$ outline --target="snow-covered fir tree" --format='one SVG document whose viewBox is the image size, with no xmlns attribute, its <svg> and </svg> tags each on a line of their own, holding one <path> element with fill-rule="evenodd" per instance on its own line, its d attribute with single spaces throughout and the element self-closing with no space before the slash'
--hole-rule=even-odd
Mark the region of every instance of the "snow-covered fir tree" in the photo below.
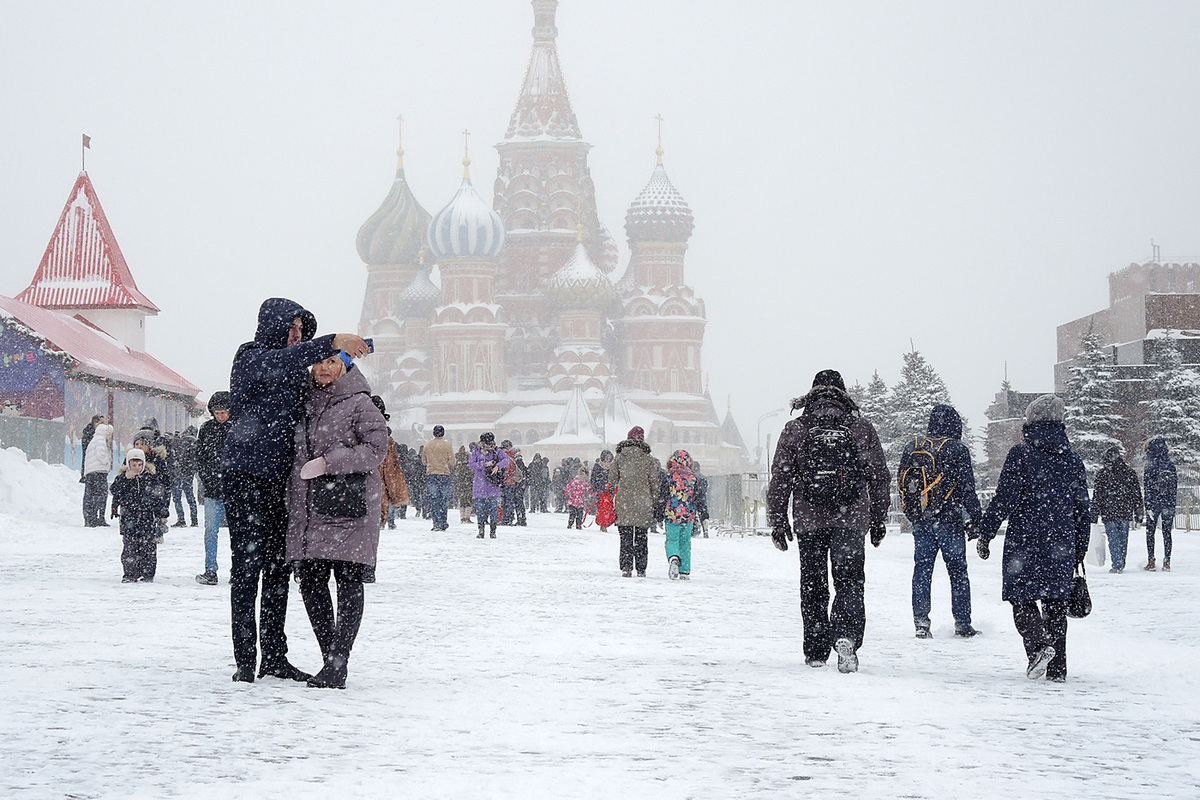
<svg viewBox="0 0 1200 800">
<path fill-rule="evenodd" d="M 1200 375 L 1193 369 L 1185 367 L 1180 349 L 1168 330 L 1166 338 L 1161 341 L 1158 353 L 1158 365 L 1149 387 L 1151 399 L 1145 402 L 1146 415 L 1145 432 L 1147 440 L 1160 436 L 1164 438 L 1179 472 L 1181 483 L 1193 483 L 1200 471 Z"/>
<path fill-rule="evenodd" d="M 856 399 L 863 417 L 870 421 L 882 438 L 885 429 L 889 427 L 888 422 L 888 388 L 876 370 L 867 386 L 861 390 L 860 394 Z"/>
<path fill-rule="evenodd" d="M 903 355 L 904 362 L 900 380 L 893 388 L 889 397 L 887 435 L 884 445 L 890 468 L 895 472 L 902 449 L 914 435 L 926 432 L 932 407 L 939 403 L 951 404 L 949 393 L 942 379 L 918 350 Z"/>
<path fill-rule="evenodd" d="M 1111 359 L 1098 334 L 1090 330 L 1081 337 L 1080 352 L 1073 366 L 1063 394 L 1066 427 L 1072 447 L 1082 458 L 1089 475 L 1092 479 L 1103 464 L 1103 455 L 1108 448 L 1120 444 L 1118 433 L 1126 423 L 1115 411 L 1116 401 Z"/>
</svg>

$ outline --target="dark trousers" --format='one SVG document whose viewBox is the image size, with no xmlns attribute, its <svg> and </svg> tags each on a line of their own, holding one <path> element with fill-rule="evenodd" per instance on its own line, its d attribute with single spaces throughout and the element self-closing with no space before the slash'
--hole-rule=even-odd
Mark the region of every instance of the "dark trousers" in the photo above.
<svg viewBox="0 0 1200 800">
<path fill-rule="evenodd" d="M 363 565 L 343 561 L 321 560 L 302 560 L 296 567 L 300 583 L 300 591 L 317 641 L 322 653 L 324 665 L 338 671 L 344 671 L 361 623 L 364 605 L 364 590 L 362 581 Z M 335 580 L 337 588 L 337 609 L 335 614 L 329 583 L 331 573 Z"/>
<path fill-rule="evenodd" d="M 94 472 L 86 475 L 84 479 L 85 487 L 83 501 L 83 513 L 85 526 L 90 527 L 105 525 L 105 514 L 107 502 L 108 490 L 107 474 L 103 472 Z"/>
<path fill-rule="evenodd" d="M 1161 510 L 1148 510 L 1146 517 L 1146 537 L 1148 558 L 1153 560 L 1155 556 L 1155 535 L 1156 527 L 1161 523 L 1164 553 L 1164 562 L 1170 562 L 1172 550 L 1172 532 L 1175 510 L 1174 508 Z"/>
<path fill-rule="evenodd" d="M 527 523 L 525 519 L 526 513 L 521 490 L 516 486 L 505 485 L 502 489 L 502 498 L 501 525 L 523 525 Z"/>
<path fill-rule="evenodd" d="M 121 557 L 124 579 L 131 581 L 151 581 L 155 578 L 157 563 L 157 546 L 155 534 L 139 534 L 122 535 L 123 545 Z"/>
<path fill-rule="evenodd" d="M 191 515 L 191 523 L 194 528 L 197 524 L 197 504 L 194 491 L 194 481 L 189 477 L 188 479 L 175 481 L 172 487 L 172 494 L 177 516 L 177 522 L 184 523 L 184 513 L 182 499 L 186 496 Z"/>
<path fill-rule="evenodd" d="M 621 571 L 630 571 L 636 566 L 637 572 L 644 573 L 648 563 L 648 529 L 631 526 L 618 526 L 620 537 L 619 563 Z"/>
<path fill-rule="evenodd" d="M 574 527 L 581 530 L 584 517 L 584 508 L 570 505 L 568 507 L 569 515 L 567 529 Z"/>
<path fill-rule="evenodd" d="M 842 529 L 825 529 L 796 534 L 800 558 L 801 610 L 803 625 L 803 648 L 806 659 L 826 660 L 834 643 L 841 638 L 851 639 L 857 649 L 862 646 L 865 627 L 864 589 L 865 585 L 865 534 L 861 531 Z M 830 605 L 829 577 L 831 566 L 834 590 L 832 609 Z"/>
<path fill-rule="evenodd" d="M 226 516 L 229 523 L 232 560 L 230 582 L 232 636 L 235 660 L 239 668 L 254 669 L 260 645 L 263 664 L 275 664 L 286 660 L 287 646 L 285 627 L 289 585 L 289 570 L 285 561 L 287 514 L 284 500 L 286 485 L 285 481 L 272 481 L 244 473 L 236 472 L 225 475 L 224 482 Z M 262 594 L 259 603 L 260 579 Z"/>
<path fill-rule="evenodd" d="M 1043 646 L 1052 646 L 1055 650 L 1055 657 L 1048 663 L 1047 678 L 1066 677 L 1067 671 L 1066 639 L 1067 631 L 1067 600 L 1041 600 L 1039 609 L 1039 601 L 1013 602 L 1013 615 L 1015 627 L 1022 638 L 1027 657 L 1030 661 Z"/>
</svg>

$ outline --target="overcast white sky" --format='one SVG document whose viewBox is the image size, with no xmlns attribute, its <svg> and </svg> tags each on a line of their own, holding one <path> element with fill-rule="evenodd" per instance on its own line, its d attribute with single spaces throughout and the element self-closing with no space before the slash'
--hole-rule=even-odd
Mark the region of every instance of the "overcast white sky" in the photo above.
<svg viewBox="0 0 1200 800">
<path fill-rule="evenodd" d="M 943 375 L 957 404 L 977 426 L 1007 367 L 1016 389 L 1051 389 L 1056 325 L 1108 305 L 1106 274 L 1149 256 L 1152 237 L 1166 258 L 1200 258 L 1200 4 L 1192 2 L 740 2 L 678 0 L 562 0 L 558 14 L 560 58 L 590 156 L 603 222 L 622 239 L 624 212 L 652 170 L 656 113 L 664 114 L 667 171 L 696 214 L 686 277 L 708 304 L 705 362 L 719 411 L 728 395 L 752 448 L 758 417 L 806 389 L 815 370 L 832 366 L 865 383 L 875 369 L 892 384 L 911 339 Z M 475 185 L 490 199 L 496 154 L 525 71 L 533 14 L 526 0 L 304 3 L 0 2 L 0 294 L 12 296 L 28 285 L 79 168 L 79 134 L 94 137 L 87 168 L 140 287 L 163 311 L 148 324 L 148 350 L 208 392 L 225 387 L 235 346 L 253 335 L 255 309 L 266 295 L 287 295 L 313 309 L 324 332 L 356 329 L 366 274 L 353 246 L 357 229 L 385 196 L 394 170 L 395 116 L 404 113 L 407 174 L 419 200 L 433 214 L 451 198 L 460 179 L 461 129 L 472 129 Z"/>
</svg>

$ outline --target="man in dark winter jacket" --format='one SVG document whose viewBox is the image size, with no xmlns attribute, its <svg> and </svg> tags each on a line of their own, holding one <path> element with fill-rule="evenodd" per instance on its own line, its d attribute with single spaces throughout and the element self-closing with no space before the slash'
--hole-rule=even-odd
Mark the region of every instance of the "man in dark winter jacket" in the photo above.
<svg viewBox="0 0 1200 800">
<path fill-rule="evenodd" d="M 225 517 L 225 510 L 222 480 L 222 460 L 227 436 L 232 425 L 230 421 L 230 393 L 226 391 L 213 392 L 208 405 L 208 409 L 213 418 L 202 424 L 199 432 L 196 449 L 196 464 L 204 497 L 205 545 L 205 571 L 196 577 L 197 582 L 203 585 L 216 585 L 218 581 L 217 570 L 217 551 L 220 527 Z"/>
<path fill-rule="evenodd" d="M 187 526 L 184 516 L 182 500 L 186 497 L 191 514 L 191 527 L 198 527 L 196 498 L 194 492 L 194 479 L 196 472 L 196 429 L 191 425 L 186 430 L 172 437 L 169 443 L 172 478 L 172 497 L 177 517 L 174 527 L 183 527 Z"/>
<path fill-rule="evenodd" d="M 1176 509 L 1177 489 L 1177 469 L 1170 459 L 1166 442 L 1161 436 L 1149 441 L 1146 449 L 1147 461 L 1144 473 L 1147 548 L 1148 560 L 1144 570 L 1155 571 L 1155 533 L 1157 524 L 1161 523 L 1164 550 L 1163 571 L 1171 571 L 1172 529 Z"/>
<path fill-rule="evenodd" d="M 978 528 L 977 550 L 983 560 L 990 556 L 990 544 L 1004 519 L 1008 520 L 1002 563 L 1002 599 L 1012 604 L 1015 627 L 1022 637 L 1027 659 L 1027 678 L 1065 682 L 1067 674 L 1066 642 L 1068 602 L 1072 591 L 1074 572 L 1086 555 L 1090 538 L 1090 506 L 1085 469 L 1081 458 L 1071 449 L 1063 421 L 1063 400 L 1049 394 L 1038 397 L 1028 407 L 1022 443 L 1015 445 L 1007 455 L 993 497 Z"/>
<path fill-rule="evenodd" d="M 307 368 L 336 354 L 339 350 L 357 359 L 369 353 L 366 343 L 357 335 L 341 333 L 315 338 L 317 323 L 314 315 L 290 299 L 270 298 L 261 303 L 255 339 L 239 347 L 231 367 L 231 421 L 222 462 L 222 488 L 230 529 L 232 563 L 231 586 L 231 627 L 237 669 L 233 681 L 254 682 L 259 643 L 263 654 L 257 677 L 266 675 L 302 681 L 312 677 L 288 663 L 285 629 L 289 573 L 285 561 L 285 543 L 288 520 L 285 498 L 288 475 L 294 459 L 294 433 L 303 412 L 309 378 Z M 262 587 L 261 609 L 256 622 L 260 578 Z"/>
<path fill-rule="evenodd" d="M 974 529 L 982 517 L 982 510 L 977 495 L 970 450 L 962 443 L 962 421 L 955 408 L 938 403 L 931 412 L 926 436 L 916 436 L 903 449 L 897 474 L 902 498 L 906 497 L 905 487 L 906 479 L 917 491 L 918 500 L 904 510 L 913 523 L 914 549 L 914 569 L 912 581 L 912 606 L 917 639 L 932 638 L 930 617 L 932 577 L 938 552 L 941 552 L 951 584 L 951 597 L 956 636 L 971 637 L 977 634 L 971 623 L 971 593 L 966 561 L 966 538 L 974 538 Z"/>
<path fill-rule="evenodd" d="M 1096 476 L 1091 506 L 1092 524 L 1096 523 L 1103 519 L 1111 561 L 1110 573 L 1123 573 L 1126 563 L 1129 530 L 1131 522 L 1140 523 L 1143 512 L 1143 501 L 1140 481 L 1134 470 L 1123 460 L 1119 446 L 1112 446 L 1104 453 L 1104 465 Z"/>
<path fill-rule="evenodd" d="M 841 375 L 832 369 L 817 373 L 810 393 L 791 402 L 793 410 L 802 409 L 802 415 L 786 424 L 779 439 L 768 489 L 768 518 L 776 548 L 786 550 L 791 539 L 797 540 L 801 571 L 801 605 L 806 663 L 814 668 L 825 665 L 832 647 L 838 654 L 838 671 L 845 673 L 856 671 L 865 628 L 865 537 L 868 533 L 876 548 L 884 540 L 889 503 L 889 472 L 878 435 L 848 395 Z M 828 578 L 831 564 L 835 596 L 830 610 Z"/>
<path fill-rule="evenodd" d="M 624 577 L 631 577 L 634 567 L 639 577 L 645 577 L 648 564 L 648 531 L 655 523 L 655 509 L 659 505 L 661 467 L 645 440 L 644 428 L 635 425 L 627 434 L 627 438 L 617 445 L 614 463 L 609 474 L 609 482 L 615 487 L 614 506 L 618 531 L 620 536 L 619 555 L 619 567 Z"/>
</svg>

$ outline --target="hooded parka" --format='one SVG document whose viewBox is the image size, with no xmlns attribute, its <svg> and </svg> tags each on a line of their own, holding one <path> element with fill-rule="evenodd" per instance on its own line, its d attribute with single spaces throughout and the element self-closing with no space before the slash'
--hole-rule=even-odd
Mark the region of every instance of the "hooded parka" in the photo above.
<svg viewBox="0 0 1200 800">
<path fill-rule="evenodd" d="M 642 439 L 627 439 L 617 445 L 615 461 L 609 472 L 609 481 L 616 489 L 614 504 L 617 526 L 647 529 L 655 525 L 654 509 L 659 499 L 660 483 L 660 466 L 658 460 L 651 455 L 651 448 Z"/>
</svg>

